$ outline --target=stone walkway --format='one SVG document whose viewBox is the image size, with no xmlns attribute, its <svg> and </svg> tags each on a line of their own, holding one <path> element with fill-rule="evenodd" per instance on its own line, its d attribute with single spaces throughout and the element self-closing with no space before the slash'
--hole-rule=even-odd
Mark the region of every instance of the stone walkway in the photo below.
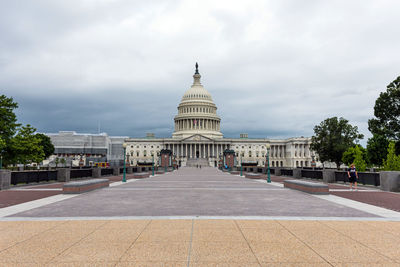
<svg viewBox="0 0 400 267">
<path fill-rule="evenodd" d="M 267 184 L 266 182 L 223 173 L 212 168 L 183 168 L 178 171 L 140 180 L 129 180 L 127 184 L 114 183 L 111 187 L 75 196 L 58 195 L 0 209 L 0 266 L 400 266 L 400 213 L 334 196 L 319 197 L 284 188 L 278 183 Z M 55 190 L 61 187 L 54 185 L 32 187 L 37 193 L 46 188 Z M 121 180 L 116 176 L 115 181 Z"/>
<path fill-rule="evenodd" d="M 216 266 L 400 266 L 400 223 L 396 222 L 323 221 L 257 220 L 125 220 L 57 221 L 40 221 L 0 222 L 0 266 L 6 266 Z"/>
</svg>

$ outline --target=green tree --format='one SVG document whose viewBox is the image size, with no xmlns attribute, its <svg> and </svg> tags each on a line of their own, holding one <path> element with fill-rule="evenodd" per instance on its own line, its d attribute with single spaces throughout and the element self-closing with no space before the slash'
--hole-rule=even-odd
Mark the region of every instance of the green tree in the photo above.
<svg viewBox="0 0 400 267">
<path fill-rule="evenodd" d="M 55 159 L 56 169 L 58 167 L 59 161 L 60 161 L 58 157 Z"/>
<path fill-rule="evenodd" d="M 0 169 L 2 168 L 3 164 L 3 152 L 6 147 L 6 143 L 0 136 Z"/>
<path fill-rule="evenodd" d="M 365 151 L 364 154 L 360 148 L 362 146 L 355 146 L 354 149 L 355 153 L 355 157 L 353 163 L 354 163 L 357 170 L 362 172 L 366 170 L 367 165 L 365 160 L 364 159 L 365 155 Z"/>
<path fill-rule="evenodd" d="M 342 156 L 342 162 L 347 165 L 350 165 L 355 162 L 354 161 L 356 157 L 357 152 L 360 151 L 361 153 L 361 158 L 362 158 L 364 162 L 368 162 L 367 150 L 360 145 L 358 144 L 352 147 L 351 147 L 344 152 Z"/>
<path fill-rule="evenodd" d="M 358 133 L 358 127 L 350 125 L 346 119 L 342 118 L 333 117 L 325 120 L 320 123 L 321 124 L 314 127 L 314 131 L 315 135 L 312 138 L 312 142 L 310 148 L 316 152 L 321 162 L 330 161 L 335 162 L 338 169 L 342 162 L 342 156 L 345 151 L 349 148 L 353 146 L 358 139 L 362 139 L 363 135 Z"/>
<path fill-rule="evenodd" d="M 49 137 L 46 135 L 39 133 L 37 133 L 36 136 L 37 137 L 40 139 L 40 145 L 43 149 L 45 159 L 46 158 L 47 158 L 53 154 L 55 150 L 54 146 L 51 141 L 50 137 Z"/>
<path fill-rule="evenodd" d="M 395 150 L 395 142 L 391 141 L 389 144 L 387 152 L 387 156 L 386 160 L 383 161 L 383 164 L 384 170 L 389 171 L 400 171 L 400 155 L 396 155 Z"/>
<path fill-rule="evenodd" d="M 45 158 L 44 155 L 43 149 L 40 144 L 41 139 L 35 135 L 36 129 L 32 127 L 28 124 L 28 125 L 21 127 L 16 135 L 10 141 L 10 146 L 12 150 L 15 154 L 14 163 L 18 163 L 26 165 L 26 164 L 34 162 L 39 163 Z"/>
<path fill-rule="evenodd" d="M 374 110 L 374 114 L 375 118 L 370 119 L 368 122 L 368 128 L 375 138 L 373 142 L 372 150 L 370 153 L 375 157 L 380 154 L 376 152 L 381 152 L 387 149 L 389 139 L 390 140 L 395 141 L 396 153 L 400 155 L 400 83 L 400 76 L 388 85 L 385 92 L 381 92 L 375 103 Z M 374 157 L 374 164 L 380 164 L 385 157 L 387 153 L 382 153 L 380 160 Z M 386 142 L 382 140 L 386 138 Z"/>
<path fill-rule="evenodd" d="M 0 95 L 0 137 L 3 141 L 2 149 L 0 152 L 3 157 L 5 165 L 9 164 L 14 156 L 14 152 L 10 149 L 10 141 L 16 133 L 17 128 L 21 125 L 17 123 L 17 119 L 15 114 L 14 109 L 18 108 L 18 103 L 14 102 L 13 98 L 9 98 L 4 95 Z"/>
<path fill-rule="evenodd" d="M 369 163 L 376 166 L 382 166 L 383 162 L 383 161 L 387 156 L 387 150 L 389 143 L 389 141 L 385 136 L 381 135 L 375 134 L 370 138 L 368 139 L 367 144 L 367 154 Z"/>
</svg>

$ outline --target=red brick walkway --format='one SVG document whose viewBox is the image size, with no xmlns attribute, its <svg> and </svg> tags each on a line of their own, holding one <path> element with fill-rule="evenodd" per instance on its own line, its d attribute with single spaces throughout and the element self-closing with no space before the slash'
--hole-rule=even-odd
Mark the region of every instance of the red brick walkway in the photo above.
<svg viewBox="0 0 400 267">
<path fill-rule="evenodd" d="M 0 208 L 2 208 L 27 202 L 39 199 L 44 198 L 62 193 L 62 191 L 44 191 L 22 190 L 7 190 L 5 191 L 0 191 Z"/>
<path fill-rule="evenodd" d="M 330 194 L 360 202 L 400 212 L 400 193 L 387 192 L 381 191 L 372 191 L 362 192 L 365 190 L 371 189 L 366 187 L 358 187 L 359 191 L 330 191 Z M 271 176 L 271 180 L 275 182 L 281 183 L 285 180 L 290 179 L 294 179 L 293 177 L 277 176 Z M 349 185 L 332 184 L 328 184 L 329 189 L 349 189 Z M 376 187 L 373 187 L 373 189 L 380 190 Z M 318 181 L 314 180 L 310 180 L 313 181 Z"/>
<path fill-rule="evenodd" d="M 12 187 L 12 190 L 4 190 L 0 191 L 0 208 L 2 208 L 19 204 L 27 202 L 44 198 L 62 193 L 62 190 L 50 190 L 53 189 L 61 189 L 64 183 L 49 183 L 51 184 L 34 185 L 30 185 L 18 187 Z M 110 176 L 102 177 L 110 180 L 110 182 L 115 182 L 122 181 L 122 175 L 118 176 Z M 127 174 L 126 178 L 129 179 L 133 178 L 133 174 Z M 44 189 L 51 189 L 47 190 Z"/>
<path fill-rule="evenodd" d="M 345 198 L 365 203 L 389 209 L 400 212 L 400 194 L 398 193 L 385 192 L 381 191 L 371 192 L 372 191 L 365 192 L 359 191 L 357 192 L 353 191 L 343 192 L 333 191 L 335 192 L 330 192 L 331 194 Z"/>
</svg>

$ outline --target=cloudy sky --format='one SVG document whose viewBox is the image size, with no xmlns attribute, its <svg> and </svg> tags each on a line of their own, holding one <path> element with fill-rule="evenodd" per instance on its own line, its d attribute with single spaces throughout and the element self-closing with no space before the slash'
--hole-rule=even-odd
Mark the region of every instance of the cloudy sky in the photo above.
<svg viewBox="0 0 400 267">
<path fill-rule="evenodd" d="M 239 137 L 239 133 L 248 133 L 250 137 L 284 138 L 296 136 L 312 136 L 314 125 L 331 116 L 345 117 L 365 135 L 364 144 L 369 135 L 366 122 L 373 116 L 374 101 L 400 73 L 400 2 L 380 0 L 307 1 L 289 0 L 269 1 L 263 0 L 241 1 L 226 0 L 176 1 L 90 0 L 0 1 L 0 93 L 12 97 L 19 103 L 18 118 L 21 123 L 34 125 L 40 132 L 57 132 L 61 130 L 96 133 L 100 124 L 101 131 L 113 135 L 141 137 L 147 132 L 153 132 L 160 137 L 170 137 L 173 130 L 173 119 L 182 96 L 192 85 L 195 61 L 199 62 L 203 85 L 212 95 L 222 119 L 222 131 L 226 137 Z"/>
</svg>

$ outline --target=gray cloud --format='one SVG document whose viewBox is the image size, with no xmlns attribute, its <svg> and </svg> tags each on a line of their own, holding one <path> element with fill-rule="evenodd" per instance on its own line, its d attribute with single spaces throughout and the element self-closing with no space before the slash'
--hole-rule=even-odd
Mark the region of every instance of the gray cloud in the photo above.
<svg viewBox="0 0 400 267">
<path fill-rule="evenodd" d="M 222 130 L 225 136 L 236 137 L 242 132 L 248 132 L 250 137 L 271 137 L 312 136 L 314 126 L 330 116 L 344 116 L 368 138 L 367 122 L 373 115 L 373 105 L 380 92 L 399 75 L 400 60 L 398 56 L 400 18 L 397 13 L 400 7 L 397 1 L 282 1 L 252 1 L 248 3 L 231 1 L 91 1 L 4 1 L 0 3 L 0 92 L 13 97 L 19 102 L 18 118 L 21 122 L 33 124 L 41 132 L 56 132 L 60 130 L 71 130 L 96 133 L 99 120 L 102 130 L 112 135 L 144 136 L 146 132 L 154 132 L 159 136 L 169 136 L 173 130 L 173 118 L 182 95 L 191 86 L 194 62 L 199 61 L 203 85 L 212 94 L 222 118 Z"/>
</svg>

